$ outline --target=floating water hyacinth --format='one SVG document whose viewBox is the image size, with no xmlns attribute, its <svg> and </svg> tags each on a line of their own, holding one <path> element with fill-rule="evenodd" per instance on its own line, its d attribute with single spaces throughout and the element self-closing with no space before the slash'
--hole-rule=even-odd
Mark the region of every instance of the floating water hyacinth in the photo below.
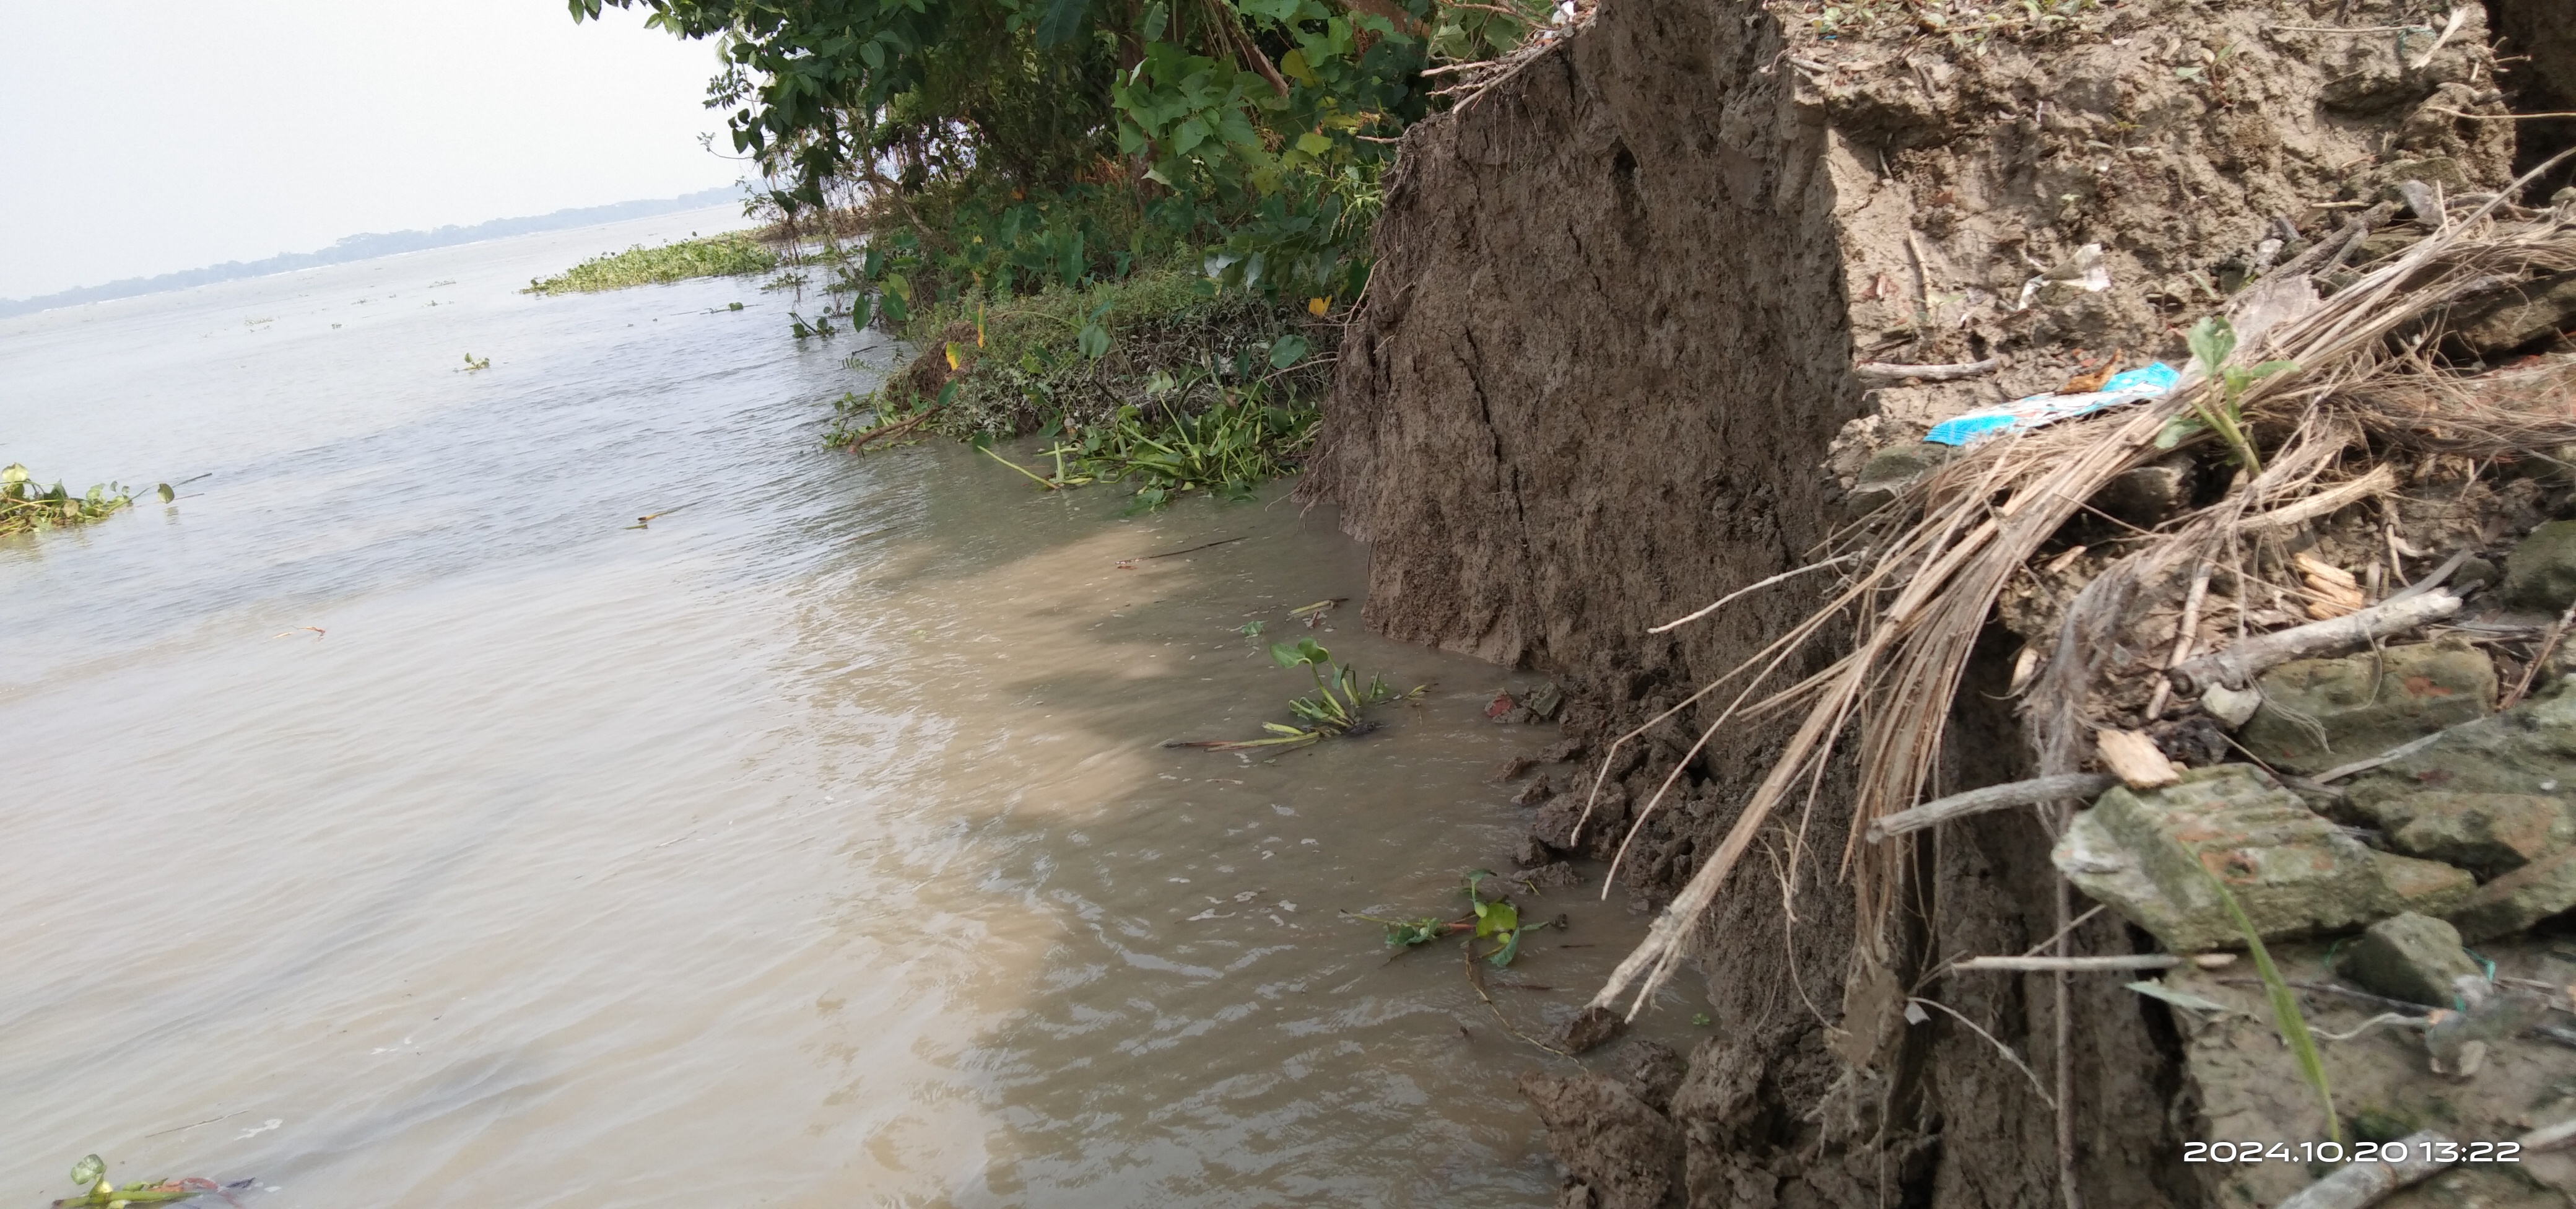
<svg viewBox="0 0 2576 1209">
<path fill-rule="evenodd" d="M 2136 369 L 2121 372 L 2108 378 L 2100 391 L 2069 394 L 2043 393 L 1958 416 L 1934 426 L 1923 438 L 1928 442 L 1959 446 L 1999 432 L 2026 432 L 2069 418 L 2169 394 L 2179 383 L 2179 372 L 2158 361 Z"/>
</svg>

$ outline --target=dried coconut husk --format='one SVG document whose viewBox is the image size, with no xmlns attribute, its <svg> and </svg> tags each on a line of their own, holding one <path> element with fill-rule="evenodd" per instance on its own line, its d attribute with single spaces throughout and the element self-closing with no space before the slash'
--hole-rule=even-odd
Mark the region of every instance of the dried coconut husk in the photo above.
<svg viewBox="0 0 2576 1209">
<path fill-rule="evenodd" d="M 1608 1009 L 1633 990 L 1631 1018 L 1679 965 L 1693 931 L 1755 838 L 1803 785 L 1803 808 L 1789 840 L 1800 845 L 1826 776 L 1850 744 L 1856 801 L 1843 859 L 1864 922 L 1857 960 L 1884 961 L 1886 923 L 1900 877 L 1902 844 L 1859 845 L 1869 823 L 1920 802 L 1936 771 L 1946 722 L 1978 635 L 2007 585 L 2087 502 L 2119 475 L 2163 455 L 2157 436 L 2220 387 L 2197 375 L 2165 398 L 1975 446 L 1915 486 L 1871 523 L 1843 534 L 1822 553 L 1863 566 L 1827 604 L 1738 667 L 1610 745 L 1585 818 L 1621 745 L 1730 686 L 1735 694 L 1636 816 L 1628 840 L 1670 793 L 1681 770 L 1723 726 L 1803 706 L 1806 713 L 1724 837 L 1591 1002 Z M 2108 655 L 2130 619 L 2180 590 L 2181 571 L 2209 564 L 2245 569 L 2250 543 L 2272 542 L 2348 495 L 2373 469 L 2368 437 L 2477 455 L 2576 441 L 2576 416 L 2543 388 L 2482 393 L 2478 407 L 2426 418 L 2452 392 L 2469 389 L 2421 360 L 2452 305 L 2540 271 L 2576 264 L 2576 223 L 2554 215 L 2515 224 L 2492 220 L 2501 199 L 2556 165 L 2564 154 L 2328 300 L 2280 312 L 2284 289 L 2259 287 L 2240 294 L 2230 316 L 2243 338 L 2236 361 L 2291 360 L 2298 368 L 2252 382 L 2238 403 L 2263 445 L 2261 470 L 2213 505 L 2169 523 L 2099 573 L 2067 607 L 2053 646 L 2023 705 L 2024 725 L 2042 777 L 2077 772 L 2092 754 L 2091 700 Z M 1850 625 L 1847 651 L 1818 673 L 1758 695 L 1809 644 Z"/>
</svg>

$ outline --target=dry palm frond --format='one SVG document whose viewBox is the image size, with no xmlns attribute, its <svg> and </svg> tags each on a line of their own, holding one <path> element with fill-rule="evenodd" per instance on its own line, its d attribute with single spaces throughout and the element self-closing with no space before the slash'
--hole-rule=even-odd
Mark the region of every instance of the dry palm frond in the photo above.
<svg viewBox="0 0 2576 1209">
<path fill-rule="evenodd" d="M 1806 713 L 1729 831 L 1592 1002 L 1607 1009 L 1634 987 L 1632 1017 L 1683 959 L 1691 933 L 1756 835 L 1802 783 L 1810 814 L 1827 776 L 1847 762 L 1855 782 L 1844 866 L 1854 885 L 1867 946 L 1894 898 L 1897 846 L 1857 847 L 1869 822 L 1917 803 L 1935 775 L 1947 717 L 1979 634 L 2007 585 L 2087 502 L 2119 475 L 2163 454 L 2157 439 L 2171 421 L 2221 406 L 2221 384 L 2195 374 L 2171 395 L 2121 411 L 1976 445 L 1907 493 L 1876 526 L 1842 536 L 1840 557 L 1865 549 L 1870 564 L 1821 609 L 1713 684 L 1612 744 L 1603 773 L 1621 745 L 1731 683 L 1745 682 L 1630 825 L 1641 827 L 1697 752 L 1728 723 L 1804 705 Z M 2553 220 L 2496 225 L 2493 202 L 2320 304 L 2305 284 L 2240 294 L 2236 327 L 2248 335 L 2236 361 L 2283 358 L 2298 368 L 2246 383 L 2234 402 L 2269 447 L 2256 472 L 2216 504 L 2151 537 L 2096 577 L 2069 606 L 2048 664 L 2024 702 L 2025 727 L 2043 776 L 2075 772 L 2089 754 L 2093 726 L 2085 707 L 2117 634 L 2156 594 L 2172 591 L 2192 566 L 2231 558 L 2246 525 L 2336 486 L 2334 471 L 2366 434 L 2422 430 L 2424 409 L 2443 396 L 2420 356 L 2450 306 L 2536 271 L 2576 263 L 2576 227 Z M 2447 414 L 2440 439 L 2462 449 L 2502 449 L 2576 440 L 2576 419 L 2558 402 L 2482 422 Z M 1848 650 L 1823 670 L 1756 700 L 1753 695 L 1809 644 L 1842 636 L 1836 621 L 1849 616 Z M 2287 316 L 2252 313 L 2297 297 Z"/>
</svg>

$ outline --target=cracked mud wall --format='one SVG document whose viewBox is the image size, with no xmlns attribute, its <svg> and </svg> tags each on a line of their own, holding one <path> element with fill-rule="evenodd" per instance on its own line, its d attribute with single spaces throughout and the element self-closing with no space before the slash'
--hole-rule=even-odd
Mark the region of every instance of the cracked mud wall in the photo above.
<svg viewBox="0 0 2576 1209">
<path fill-rule="evenodd" d="M 2482 11 L 2438 50 L 2298 28 L 2417 20 L 2396 0 L 2355 0 L 2321 19 L 2299 2 L 2136 0 L 2074 31 L 1966 52 L 1922 37 L 1814 36 L 1819 5 L 1790 0 L 1611 0 L 1592 23 L 1464 108 L 1410 130 L 1376 232 L 1379 268 L 1344 342 L 1323 445 L 1302 491 L 1340 504 L 1346 528 L 1374 548 L 1366 621 L 1382 632 L 1545 673 L 1569 689 L 1568 730 L 1599 741 L 1730 669 L 1818 605 L 1824 578 L 1767 590 L 1668 636 L 1647 629 L 1805 560 L 1849 513 L 1839 485 L 1819 470 L 1846 424 L 1901 434 L 1972 406 L 2052 388 L 2111 349 L 2181 362 L 2178 324 L 2412 179 L 2458 194 L 2496 185 L 2513 156 L 2513 123 L 2450 116 L 2501 107 Z M 2044 1205 L 2058 1201 L 2053 1111 L 2002 1045 L 2051 1081 L 2056 1023 L 2046 978 L 1960 974 L 1913 987 L 1993 1035 L 1991 1042 L 1946 1018 L 1908 1026 L 1901 992 L 1942 957 L 2030 949 L 2056 929 L 2047 835 L 2030 817 L 1993 817 L 1946 829 L 1917 852 L 1909 904 L 1883 961 L 1861 961 L 1841 865 L 1849 807 L 1828 783 L 1803 824 L 1759 843 L 1702 929 L 1704 985 L 1717 1025 L 1656 1129 L 1624 1142 L 1627 1166 L 1589 1181 L 1577 1146 L 1568 1203 Z M 2169 1020 L 2113 981 L 2078 982 L 2070 1018 L 2079 1182 L 2094 1207 L 2197 1203 L 2200 1187 L 2174 1160 L 2193 1127 Z M 1684 802 L 1648 823 L 1620 882 L 1647 907 L 1689 876 L 1699 847 L 1732 823 L 1778 732 L 1730 724 L 1688 772 Z M 2019 640 L 1996 628 L 1956 715 L 1940 792 L 2023 776 L 2023 745 L 2001 681 Z M 1707 717 L 1687 713 L 1614 765 L 1601 810 L 1614 826 L 1565 850 L 1603 857 Z M 2004 368 L 1974 382 L 1864 390 L 1855 362 L 1940 363 L 1991 358 Z M 2027 284 L 2098 244 L 2110 290 Z M 2076 953 L 2134 952 L 2141 939 L 2107 918 L 2076 932 Z M 1663 1176 L 1632 1160 L 1682 1138 Z M 1560 1089 L 1553 1103 L 1624 1100 Z"/>
</svg>

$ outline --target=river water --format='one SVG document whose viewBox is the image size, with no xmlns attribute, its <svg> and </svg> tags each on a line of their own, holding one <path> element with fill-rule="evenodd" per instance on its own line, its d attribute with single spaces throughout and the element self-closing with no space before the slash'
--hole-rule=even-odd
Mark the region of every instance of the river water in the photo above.
<svg viewBox="0 0 2576 1209">
<path fill-rule="evenodd" d="M 244 1205 L 1410 1205 L 1547 1205 L 1556 1180 L 1514 1075 L 1568 1065 L 1510 1039 L 1468 986 L 1454 946 L 1389 957 L 1375 928 L 1335 912 L 1455 913 L 1461 872 L 1510 851 L 1523 815 L 1484 774 L 1556 736 L 1482 720 L 1503 669 L 1367 637 L 1346 605 L 1316 634 L 1338 655 L 1430 691 L 1372 735 L 1267 759 L 1159 747 L 1163 739 L 1250 736 L 1303 684 L 1235 630 L 1302 635 L 1288 608 L 1361 593 L 1366 557 L 1319 509 L 1196 501 L 1132 519 L 1105 489 L 1053 495 L 953 444 L 853 458 L 820 449 L 823 404 L 900 355 L 878 334 L 789 340 L 786 298 L 731 280 L 542 299 L 513 288 L 596 252 L 739 223 L 707 212 L 448 249 L 0 321 L 0 457 L 67 480 L 142 483 L 138 508 L 92 527 L 0 543 L 0 1196 L 29 1208 L 71 1191 L 62 1172 L 97 1150 L 117 1177 L 258 1178 Z M 1531 907 L 1573 922 L 1533 941 L 1496 996 L 1531 1031 L 1580 1002 L 1640 929 L 1621 907 L 1568 890 Z"/>
</svg>

